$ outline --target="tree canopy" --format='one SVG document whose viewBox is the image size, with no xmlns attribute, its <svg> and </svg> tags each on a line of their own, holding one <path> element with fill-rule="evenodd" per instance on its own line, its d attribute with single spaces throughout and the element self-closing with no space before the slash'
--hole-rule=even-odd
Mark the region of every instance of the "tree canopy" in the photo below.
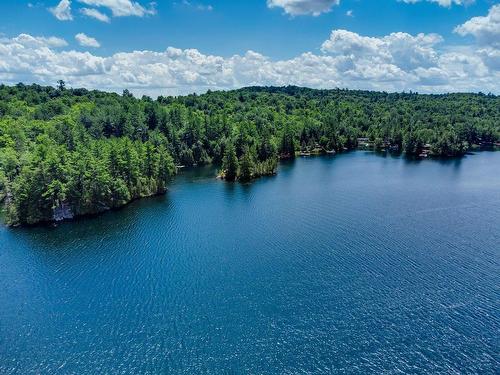
<svg viewBox="0 0 500 375">
<path fill-rule="evenodd" d="M 165 192 L 170 178 L 174 175 L 177 166 L 188 166 L 211 163 L 222 165 L 222 175 L 228 179 L 246 181 L 262 175 L 275 173 L 279 158 L 294 157 L 297 151 L 321 150 L 341 152 L 358 146 L 358 138 L 365 137 L 378 149 L 388 145 L 409 155 L 419 155 L 425 147 L 435 156 L 461 156 L 474 144 L 492 144 L 500 140 L 500 98 L 494 95 L 471 94 L 422 95 L 414 93 L 392 93 L 340 90 L 317 90 L 295 87 L 252 87 L 238 90 L 177 97 L 135 98 L 128 90 L 120 94 L 69 88 L 60 80 L 57 88 L 32 85 L 0 86 L 0 199 L 4 202 L 8 222 L 12 224 L 28 224 L 76 215 L 92 214 L 123 205 L 134 199 Z"/>
</svg>

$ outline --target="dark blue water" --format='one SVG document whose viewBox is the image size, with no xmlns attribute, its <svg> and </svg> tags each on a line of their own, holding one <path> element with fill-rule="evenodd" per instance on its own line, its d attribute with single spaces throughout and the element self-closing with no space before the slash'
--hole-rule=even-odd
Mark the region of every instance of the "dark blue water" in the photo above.
<svg viewBox="0 0 500 375">
<path fill-rule="evenodd" d="M 359 152 L 332 157 L 303 159 L 281 166 L 279 175 L 244 186 L 215 180 L 212 168 L 187 171 L 177 178 L 167 196 L 135 202 L 123 210 L 50 228 L 0 229 L 0 374 L 62 374 L 173 373 L 177 374 L 418 373 L 499 373 L 500 366 L 500 153 L 479 153 L 461 160 L 416 162 Z"/>
</svg>

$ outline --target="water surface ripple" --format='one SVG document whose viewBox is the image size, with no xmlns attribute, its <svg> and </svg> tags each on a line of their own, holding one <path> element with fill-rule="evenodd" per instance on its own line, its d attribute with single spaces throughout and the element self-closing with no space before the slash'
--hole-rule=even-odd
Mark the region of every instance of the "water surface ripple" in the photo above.
<svg viewBox="0 0 500 375">
<path fill-rule="evenodd" d="M 0 229 L 0 374 L 105 374 L 129 373 L 222 374 L 374 373 L 495 374 L 500 371 L 500 153 L 479 153 L 460 160 L 418 162 L 360 152 L 331 157 L 302 159 L 281 165 L 279 176 L 262 179 L 250 185 L 227 184 L 214 179 L 212 167 L 182 172 L 165 197 L 139 201 L 119 211 L 50 228 Z"/>
</svg>

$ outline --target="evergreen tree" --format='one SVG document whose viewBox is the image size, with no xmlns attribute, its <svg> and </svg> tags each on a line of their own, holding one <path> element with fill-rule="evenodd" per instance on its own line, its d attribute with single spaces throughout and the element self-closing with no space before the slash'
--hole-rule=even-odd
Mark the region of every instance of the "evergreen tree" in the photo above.
<svg viewBox="0 0 500 375">
<path fill-rule="evenodd" d="M 379 150 L 388 142 L 391 150 L 404 151 L 406 155 L 420 155 L 423 151 L 430 156 L 451 157 L 461 156 L 472 147 L 494 147 L 500 140 L 500 96 L 476 94 L 423 95 L 341 90 L 317 90 L 295 87 L 256 87 L 224 92 L 212 92 L 202 95 L 151 98 L 146 96 L 138 99 L 125 89 L 123 95 L 69 88 L 61 81 L 56 88 L 20 84 L 13 86 L 0 85 L 0 203 L 4 204 L 7 220 L 13 224 L 33 223 L 53 219 L 56 211 L 68 206 L 75 215 L 92 214 L 123 205 L 137 198 L 165 192 L 176 165 L 192 165 L 212 162 L 222 164 L 223 174 L 229 180 L 246 180 L 276 173 L 279 158 L 294 157 L 298 146 L 310 151 L 319 145 L 323 150 L 340 152 L 357 147 L 358 137 L 369 138 Z"/>
<path fill-rule="evenodd" d="M 224 175 L 225 179 L 229 181 L 233 181 L 237 178 L 238 174 L 239 166 L 239 162 L 236 154 L 236 150 L 234 144 L 230 141 L 226 144 L 225 151 L 223 161 L 223 167 Z"/>
<path fill-rule="evenodd" d="M 247 148 L 246 148 L 243 153 L 240 165 L 240 169 L 239 178 L 242 181 L 246 182 L 251 180 L 254 174 L 255 165 L 254 156 L 252 152 Z"/>
</svg>

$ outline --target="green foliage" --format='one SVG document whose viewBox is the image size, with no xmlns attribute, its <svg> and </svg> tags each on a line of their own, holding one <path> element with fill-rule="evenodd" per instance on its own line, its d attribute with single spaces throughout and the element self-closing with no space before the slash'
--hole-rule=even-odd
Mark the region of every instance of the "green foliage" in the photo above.
<svg viewBox="0 0 500 375">
<path fill-rule="evenodd" d="M 296 138 L 290 126 L 288 124 L 284 127 L 281 139 L 280 152 L 281 156 L 285 158 L 294 158 L 296 150 L 295 139 Z"/>
<path fill-rule="evenodd" d="M 234 145 L 232 142 L 228 142 L 225 148 L 224 156 L 223 161 L 223 174 L 225 179 L 229 181 L 233 181 L 237 178 L 239 169 L 239 163 Z"/>
<path fill-rule="evenodd" d="M 74 215 L 91 214 L 123 205 L 134 199 L 165 192 L 169 180 L 175 172 L 175 165 L 221 164 L 226 179 L 243 181 L 275 173 L 279 158 L 294 158 L 297 151 L 341 151 L 358 147 L 358 137 L 367 137 L 375 149 L 399 149 L 410 155 L 418 155 L 423 151 L 438 156 L 461 156 L 474 144 L 490 145 L 500 140 L 500 98 L 493 95 L 473 94 L 422 95 L 340 90 L 316 90 L 294 87 L 256 87 L 226 92 L 210 92 L 204 95 L 190 95 L 182 97 L 136 98 L 126 90 L 121 94 L 66 88 L 65 83 L 60 81 L 57 88 L 18 84 L 14 87 L 0 85 L 0 199 L 5 203 L 8 221 L 14 224 L 53 220 L 56 212 L 64 212 L 67 206 Z"/>
<path fill-rule="evenodd" d="M 254 177 L 255 167 L 255 158 L 253 154 L 250 150 L 251 149 L 246 148 L 242 156 L 240 169 L 239 178 L 242 181 L 249 181 Z"/>
</svg>

